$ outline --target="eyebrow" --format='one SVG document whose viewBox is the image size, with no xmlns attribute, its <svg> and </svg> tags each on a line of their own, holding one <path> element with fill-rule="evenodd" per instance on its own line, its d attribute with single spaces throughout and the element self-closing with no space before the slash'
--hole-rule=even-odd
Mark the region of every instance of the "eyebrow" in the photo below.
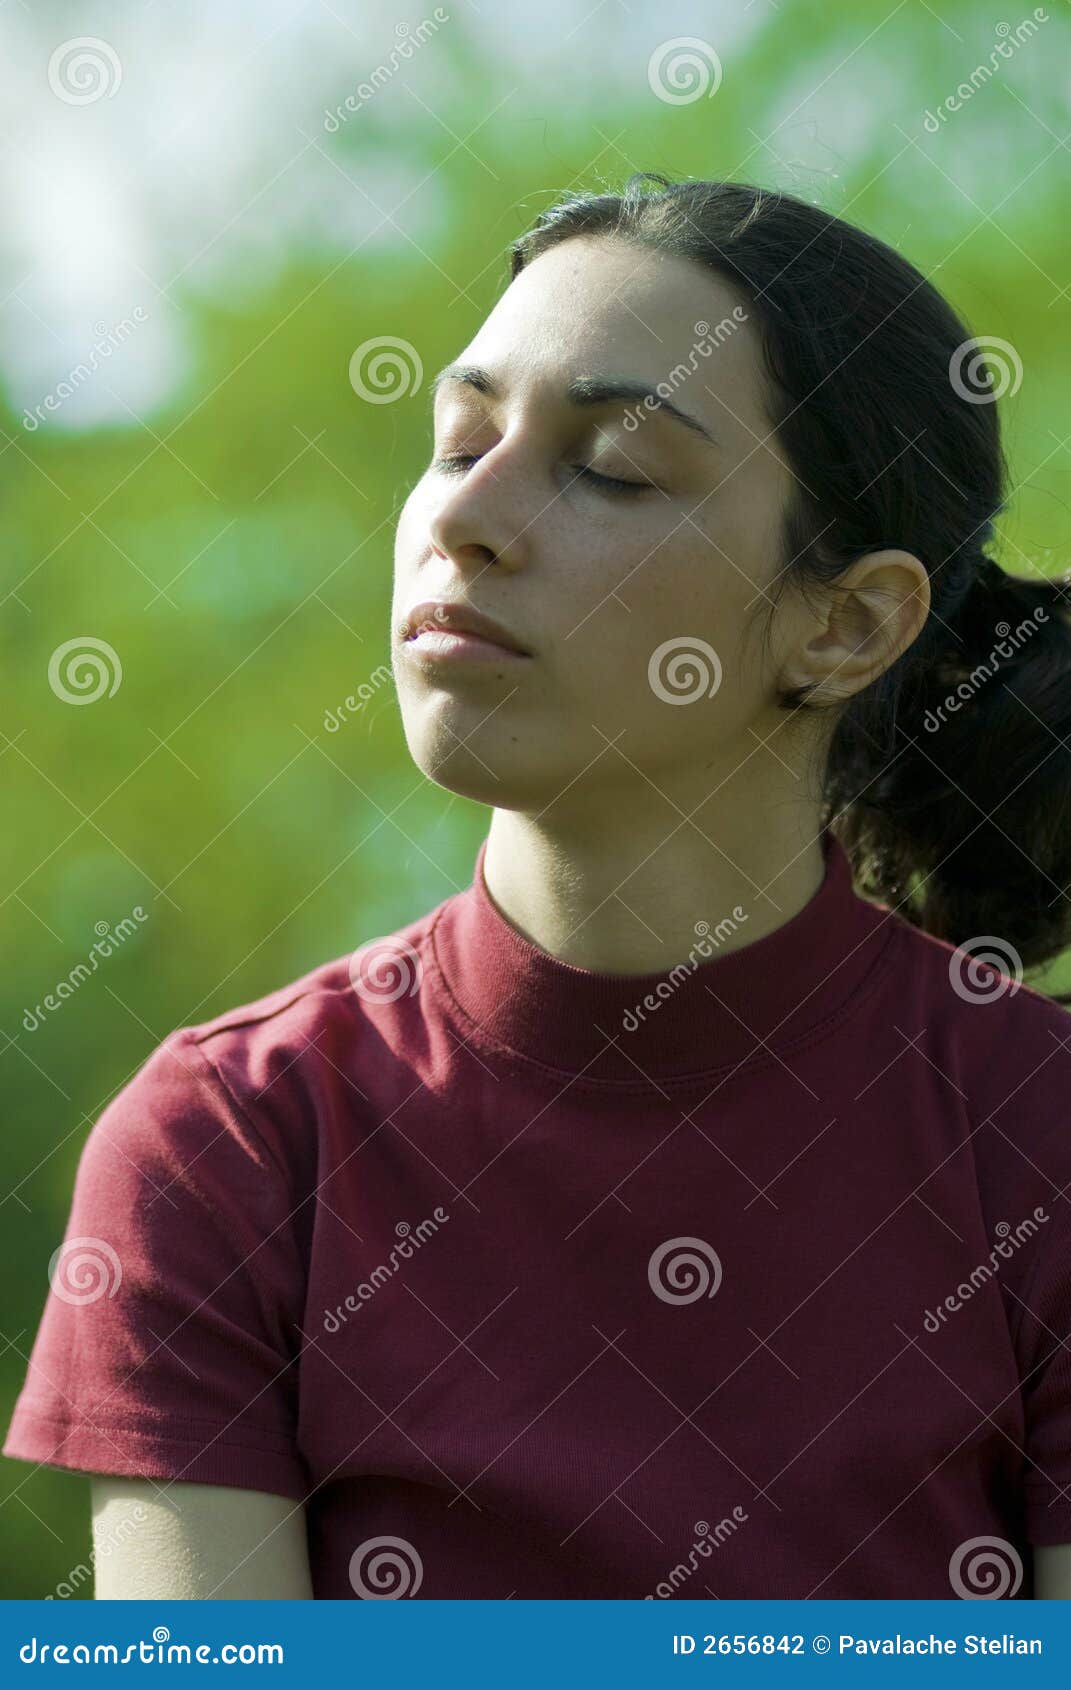
<svg viewBox="0 0 1071 1690">
<path fill-rule="evenodd" d="M 681 410 L 650 385 L 637 379 L 578 377 L 571 381 L 565 389 L 565 399 L 576 407 L 597 406 L 623 401 L 646 402 L 647 408 L 659 411 L 680 423 L 713 445 L 719 444 L 706 426 L 693 416 Z M 501 389 L 486 370 L 480 366 L 452 363 L 440 370 L 432 380 L 430 392 L 433 399 L 443 385 L 451 382 L 465 385 L 489 397 L 498 398 L 502 396 Z"/>
</svg>

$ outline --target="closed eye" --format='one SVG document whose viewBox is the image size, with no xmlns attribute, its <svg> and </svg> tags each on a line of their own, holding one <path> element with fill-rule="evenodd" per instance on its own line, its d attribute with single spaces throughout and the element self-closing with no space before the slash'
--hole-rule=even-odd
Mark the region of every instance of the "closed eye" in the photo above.
<svg viewBox="0 0 1071 1690">
<path fill-rule="evenodd" d="M 602 475 L 585 465 L 572 465 L 577 478 L 610 492 L 630 494 L 656 490 L 654 484 L 621 479 Z M 448 474 L 457 474 L 477 460 L 474 455 L 456 455 L 451 457 L 433 458 L 430 467 L 435 470 Z"/>
</svg>

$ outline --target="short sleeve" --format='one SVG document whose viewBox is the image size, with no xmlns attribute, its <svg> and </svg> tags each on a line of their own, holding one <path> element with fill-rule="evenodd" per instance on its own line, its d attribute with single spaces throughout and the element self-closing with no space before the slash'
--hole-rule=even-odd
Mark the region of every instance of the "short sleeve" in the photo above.
<svg viewBox="0 0 1071 1690">
<path fill-rule="evenodd" d="M 1045 1205 L 1051 1215 L 1036 1243 L 1037 1253 L 1030 1276 L 1023 1288 L 1016 1340 L 1025 1417 L 1025 1452 L 1028 1458 L 1025 1480 L 1025 1519 L 1027 1540 L 1034 1545 L 1071 1544 L 1071 1203 L 1056 1195 Z"/>
<path fill-rule="evenodd" d="M 47 1296 L 25 1379 L 2 1449 L 8 1457 L 83 1472 L 234 1485 L 300 1499 L 308 1494 L 307 1473 L 298 1449 L 297 1375 L 305 1275 L 293 1219 L 294 1199 L 278 1161 L 189 1029 L 180 1029 L 166 1038 L 99 1115 L 81 1151 L 65 1238 L 49 1260 Z"/>
</svg>

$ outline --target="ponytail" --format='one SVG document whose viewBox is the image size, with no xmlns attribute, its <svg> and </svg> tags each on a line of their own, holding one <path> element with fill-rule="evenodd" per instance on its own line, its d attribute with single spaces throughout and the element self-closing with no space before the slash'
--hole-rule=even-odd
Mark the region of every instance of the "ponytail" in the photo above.
<svg viewBox="0 0 1071 1690">
<path fill-rule="evenodd" d="M 1055 580 L 1014 578 L 983 555 L 977 556 L 958 609 L 940 623 L 934 616 L 903 658 L 895 706 L 895 742 L 875 769 L 869 767 L 866 729 L 849 708 L 837 726 L 830 751 L 827 799 L 834 830 L 850 853 L 861 892 L 889 903 L 925 931 L 956 944 L 995 938 L 1023 969 L 1040 966 L 1071 944 L 1071 622 L 1071 577 Z"/>
</svg>

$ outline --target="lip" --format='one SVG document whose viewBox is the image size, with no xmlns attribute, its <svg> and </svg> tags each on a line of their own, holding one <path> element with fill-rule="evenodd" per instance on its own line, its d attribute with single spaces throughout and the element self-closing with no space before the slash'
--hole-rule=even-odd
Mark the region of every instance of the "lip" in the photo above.
<svg viewBox="0 0 1071 1690">
<path fill-rule="evenodd" d="M 397 631 L 403 647 L 412 647 L 429 658 L 458 656 L 529 657 L 530 653 L 509 629 L 470 605 L 457 601 L 421 601 L 408 611 Z"/>
</svg>

